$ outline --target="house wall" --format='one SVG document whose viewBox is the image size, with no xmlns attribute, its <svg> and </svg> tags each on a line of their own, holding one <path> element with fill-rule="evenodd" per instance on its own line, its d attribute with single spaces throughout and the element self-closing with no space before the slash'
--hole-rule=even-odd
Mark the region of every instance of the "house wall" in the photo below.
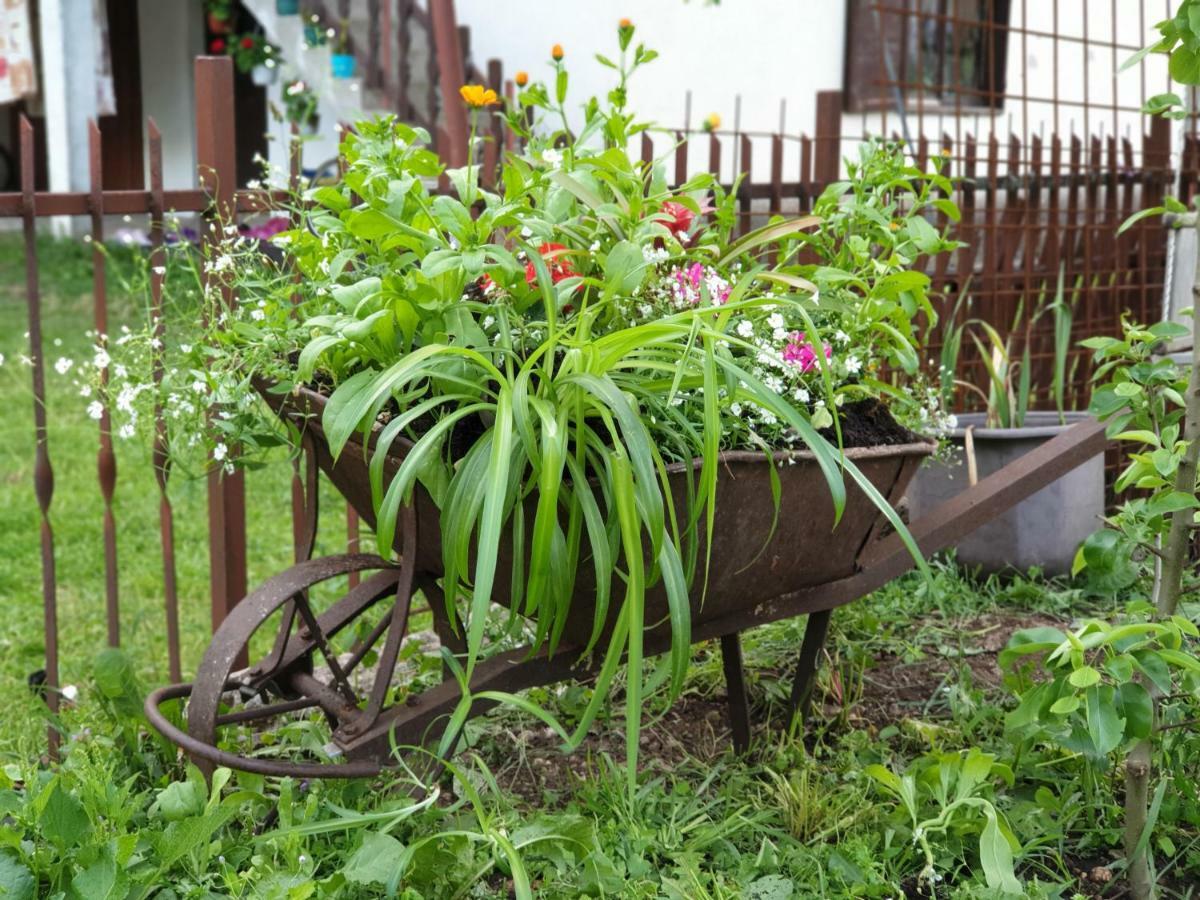
<svg viewBox="0 0 1200 900">
<path fill-rule="evenodd" d="M 558 41 L 566 49 L 575 107 L 592 94 L 602 95 L 612 85 L 611 72 L 592 59 L 595 52 L 614 54 L 616 22 L 624 14 L 635 18 L 638 38 L 662 56 L 637 75 L 631 90 L 634 107 L 642 117 L 673 129 L 689 123 L 694 128 L 712 111 L 721 115 L 724 128 L 733 129 L 739 96 L 741 131 L 776 131 L 781 125 L 787 133 L 813 132 L 816 91 L 842 88 L 848 0 L 727 0 L 714 7 L 697 0 L 657 0 L 653 3 L 632 3 L 627 0 L 524 0 L 518 5 L 487 0 L 457 0 L 459 22 L 470 27 L 473 58 L 480 64 L 491 58 L 502 59 L 506 76 L 525 68 L 535 77 L 547 77 L 550 45 Z M 1010 99 L 996 113 L 967 114 L 957 125 L 954 115 L 908 113 L 909 132 L 915 139 L 919 126 L 936 142 L 944 132 L 960 138 L 969 131 L 984 139 L 994 129 L 1003 143 L 1010 133 L 1048 136 L 1057 129 L 1060 134 L 1137 135 L 1144 126 L 1140 113 L 1111 111 L 1112 104 L 1137 107 L 1144 97 L 1167 90 L 1164 60 L 1151 59 L 1143 76 L 1136 68 L 1114 79 L 1114 69 L 1131 51 L 1104 47 L 1116 34 L 1118 43 L 1137 46 L 1154 22 L 1169 15 L 1169 0 L 1012 0 L 1007 93 L 1030 96 L 1030 101 Z M 842 133 L 856 138 L 865 133 L 902 130 L 894 111 L 884 119 L 878 115 L 845 115 Z M 798 152 L 786 155 L 784 178 L 793 177 L 798 167 Z M 765 138 L 755 148 L 756 169 L 769 161 Z M 1062 39 L 1021 34 L 1022 30 L 1053 33 L 1056 28 Z M 693 153 L 692 169 L 702 168 L 708 154 Z M 690 117 L 685 121 L 687 90 L 691 92 Z M 727 171 L 733 160 L 727 151 L 724 162 Z M 1045 102 L 1058 93 L 1058 106 Z M 664 137 L 660 152 L 670 146 Z"/>
<path fill-rule="evenodd" d="M 167 188 L 189 187 L 195 185 L 196 165 L 196 140 L 193 65 L 194 57 L 204 52 L 204 21 L 202 0 L 138 0 L 141 61 L 142 101 L 145 115 L 154 119 L 163 135 L 164 181 Z"/>
</svg>

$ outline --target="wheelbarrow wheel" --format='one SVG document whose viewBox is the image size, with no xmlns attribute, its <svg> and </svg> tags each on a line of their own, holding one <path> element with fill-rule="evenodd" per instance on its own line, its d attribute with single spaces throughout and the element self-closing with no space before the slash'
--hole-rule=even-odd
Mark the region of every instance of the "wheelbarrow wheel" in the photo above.
<svg viewBox="0 0 1200 900">
<path fill-rule="evenodd" d="M 372 554 L 350 554 L 307 560 L 274 577 L 237 604 L 217 630 L 204 655 L 190 689 L 186 710 L 187 740 L 180 742 L 206 774 L 218 763 L 270 774 L 312 777 L 363 775 L 379 769 L 379 760 L 338 762 L 339 743 L 350 741 L 373 723 L 384 709 L 410 613 L 413 587 L 412 553 L 405 552 L 397 565 Z M 253 755 L 229 756 L 222 729 L 252 727 L 259 735 L 301 714 L 309 719 L 316 708 L 323 712 L 325 742 L 317 747 L 309 736 L 290 758 L 269 751 L 261 740 Z M 362 579 L 319 614 L 315 609 L 309 591 L 323 582 L 355 573 Z M 277 618 L 278 624 L 269 653 L 246 666 L 255 636 Z M 415 546 L 415 519 L 411 509 L 402 514 L 406 550 Z M 336 637 L 354 625 L 357 639 L 340 653 Z M 371 623 L 372 612 L 382 604 L 383 612 Z"/>
</svg>

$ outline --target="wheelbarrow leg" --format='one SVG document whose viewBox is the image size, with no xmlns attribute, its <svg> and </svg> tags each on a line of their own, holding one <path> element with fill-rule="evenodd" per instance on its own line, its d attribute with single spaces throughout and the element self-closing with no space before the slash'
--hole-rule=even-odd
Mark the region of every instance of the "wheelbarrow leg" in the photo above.
<svg viewBox="0 0 1200 900">
<path fill-rule="evenodd" d="M 739 632 L 721 636 L 721 646 L 723 665 L 727 689 L 729 712 L 733 744 L 736 752 L 744 753 L 749 749 L 750 739 L 750 719 Z"/>
<path fill-rule="evenodd" d="M 798 716 L 803 719 L 807 718 L 819 663 L 820 654 L 826 640 L 831 614 L 830 609 L 808 614 L 806 627 L 793 683 L 790 701 L 790 720 L 794 722 Z"/>
</svg>

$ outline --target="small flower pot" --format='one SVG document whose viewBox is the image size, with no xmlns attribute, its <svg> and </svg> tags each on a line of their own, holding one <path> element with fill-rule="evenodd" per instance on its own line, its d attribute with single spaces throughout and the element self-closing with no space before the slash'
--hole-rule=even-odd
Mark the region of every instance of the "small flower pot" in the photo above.
<svg viewBox="0 0 1200 900">
<path fill-rule="evenodd" d="M 331 68 L 333 77 L 339 79 L 350 79 L 355 76 L 356 68 L 356 61 L 354 56 L 350 54 L 339 53 L 331 54 Z"/>
<path fill-rule="evenodd" d="M 299 0 L 276 0 L 276 11 L 277 15 L 284 16 L 298 15 L 299 11 Z"/>
<path fill-rule="evenodd" d="M 971 532 L 957 544 L 957 562 L 987 574 L 1027 570 L 1036 566 L 1048 575 L 1068 575 L 1078 546 L 1100 526 L 1104 508 L 1104 457 L 1100 453 L 987 524 Z M 1022 428 L 986 428 L 983 413 L 958 415 L 958 428 L 951 434 L 952 454 L 948 460 L 930 459 L 919 469 L 907 494 L 910 517 L 915 521 L 969 487 L 964 445 L 966 428 L 971 427 L 977 474 L 980 480 L 1048 441 L 1087 416 L 1082 413 L 1066 413 L 1066 425 L 1061 425 L 1056 412 L 1029 412 Z"/>
<path fill-rule="evenodd" d="M 223 18 L 212 12 L 207 13 L 207 23 L 209 32 L 215 35 L 226 35 L 232 32 L 233 26 L 232 18 Z"/>
<path fill-rule="evenodd" d="M 253 67 L 250 72 L 250 76 L 254 85 L 261 87 L 265 87 L 274 84 L 278 76 L 278 67 L 269 67 L 263 64 L 260 64 Z"/>
<path fill-rule="evenodd" d="M 306 46 L 311 47 L 316 47 L 324 45 L 326 38 L 324 30 L 317 24 L 310 23 L 304 26 L 304 41 Z"/>
</svg>

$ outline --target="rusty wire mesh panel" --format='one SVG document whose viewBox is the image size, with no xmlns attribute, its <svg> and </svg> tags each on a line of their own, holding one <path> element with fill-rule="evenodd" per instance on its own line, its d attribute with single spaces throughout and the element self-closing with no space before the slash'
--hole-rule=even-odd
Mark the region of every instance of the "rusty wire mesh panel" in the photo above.
<svg viewBox="0 0 1200 900">
<path fill-rule="evenodd" d="M 1123 312 L 1147 322 L 1162 317 L 1166 243 L 1160 222 L 1147 220 L 1118 237 L 1118 226 L 1134 211 L 1157 203 L 1174 179 L 1179 154 L 1168 123 L 1141 114 L 1142 99 L 1168 89 L 1165 57 L 1152 57 L 1118 75 L 1119 66 L 1142 45 L 1154 22 L 1171 15 L 1169 0 L 851 0 L 848 12 L 843 149 L 871 135 L 904 140 L 919 164 L 944 153 L 948 172 L 959 180 L 956 199 L 964 212 L 958 236 L 970 246 L 931 269 L 948 313 L 966 286 L 971 304 L 959 314 L 985 319 L 1007 335 L 1020 303 L 1026 311 L 1043 295 L 1052 300 L 1061 272 L 1068 299 L 1074 303 L 1073 341 L 1095 334 L 1116 334 Z M 1030 346 L 1036 400 L 1049 405 L 1053 355 L 1053 321 L 1048 315 L 1013 339 L 1016 353 Z M 1067 398 L 1072 407 L 1086 406 L 1091 365 L 1088 353 L 1077 346 L 1071 352 Z M 985 373 L 969 347 L 960 366 L 964 377 L 978 383 Z"/>
</svg>

